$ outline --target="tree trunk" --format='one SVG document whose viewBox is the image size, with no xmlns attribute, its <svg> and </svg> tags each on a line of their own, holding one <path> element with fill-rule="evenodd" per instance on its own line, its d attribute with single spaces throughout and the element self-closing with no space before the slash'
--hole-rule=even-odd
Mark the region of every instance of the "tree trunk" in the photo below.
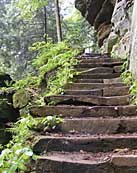
<svg viewBox="0 0 137 173">
<path fill-rule="evenodd" d="M 44 18 L 45 22 L 44 20 L 45 30 L 45 42 L 47 42 L 47 14 L 46 5 L 44 8 Z"/>
<path fill-rule="evenodd" d="M 62 40 L 62 35 L 61 24 L 60 15 L 59 2 L 58 0 L 54 0 L 55 2 L 55 8 L 56 22 L 57 34 L 58 42 L 61 42 Z"/>
</svg>

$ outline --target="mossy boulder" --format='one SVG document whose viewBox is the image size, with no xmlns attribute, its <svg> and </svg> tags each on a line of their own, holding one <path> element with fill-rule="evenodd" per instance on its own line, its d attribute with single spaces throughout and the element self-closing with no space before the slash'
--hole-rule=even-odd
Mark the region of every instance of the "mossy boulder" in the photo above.
<svg viewBox="0 0 137 173">
<path fill-rule="evenodd" d="M 117 35 L 113 32 L 109 35 L 108 42 L 108 51 L 107 49 L 108 53 L 112 53 L 111 52 L 113 48 L 113 46 L 115 46 L 118 42 L 119 44 L 119 39 L 118 35 Z"/>
<path fill-rule="evenodd" d="M 17 91 L 16 92 L 13 96 L 13 104 L 14 108 L 18 108 L 21 109 L 25 107 L 25 105 L 26 107 L 29 102 L 31 98 L 30 97 L 30 93 L 24 89 L 21 89 Z"/>
<path fill-rule="evenodd" d="M 17 108 L 16 110 L 11 103 L 9 103 L 7 99 L 0 99 L 0 122 L 2 123 L 11 122 L 15 122 L 19 116 L 19 112 Z"/>
</svg>

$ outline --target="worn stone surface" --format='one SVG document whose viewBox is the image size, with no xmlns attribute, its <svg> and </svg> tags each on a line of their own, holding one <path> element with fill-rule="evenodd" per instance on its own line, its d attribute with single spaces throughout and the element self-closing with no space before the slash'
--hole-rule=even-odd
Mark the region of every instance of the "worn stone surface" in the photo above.
<svg viewBox="0 0 137 173">
<path fill-rule="evenodd" d="M 44 99 L 46 103 L 51 103 L 49 102 L 54 101 L 56 105 L 72 104 L 73 105 L 83 105 L 85 104 L 90 106 L 91 105 L 97 105 L 95 106 L 100 105 L 105 106 L 105 105 L 109 106 L 116 105 L 125 105 L 129 104 L 130 98 L 130 96 L 129 95 L 119 96 L 106 97 L 94 96 L 90 95 L 92 96 L 81 95 L 77 96 L 79 95 L 65 95 L 63 96 L 57 96 L 45 97 Z"/>
<path fill-rule="evenodd" d="M 122 64 L 110 62 L 109 66 L 104 66 L 104 61 L 100 62 L 100 60 L 94 64 L 92 61 L 88 62 L 80 62 L 81 65 L 77 66 L 78 69 L 82 68 L 91 71 L 91 63 L 93 66 L 94 71 L 99 70 L 100 73 L 88 74 L 82 74 L 77 77 L 76 82 L 74 79 L 74 84 L 69 84 L 70 88 L 66 90 L 59 95 L 44 98 L 47 103 L 54 100 L 55 105 L 49 106 L 31 107 L 31 114 L 36 117 L 51 115 L 49 116 L 57 115 L 63 117 L 64 121 L 52 133 L 47 131 L 40 131 L 36 137 L 36 142 L 34 146 L 34 151 L 42 156 L 37 159 L 36 166 L 36 173 L 109 173 L 136 173 L 137 171 L 136 162 L 133 162 L 133 154 L 137 156 L 137 106 L 131 105 L 129 104 L 130 96 L 128 93 L 129 88 L 122 83 L 119 77 L 121 73 L 119 66 Z M 96 68 L 99 62 L 101 68 Z M 127 161 L 126 159 L 126 155 L 130 155 Z M 112 160 L 114 155 L 117 160 Z M 100 94 L 103 96 L 96 96 Z M 90 57 L 91 60 L 94 57 Z M 117 70 L 120 73 L 116 73 Z"/>
<path fill-rule="evenodd" d="M 119 83 L 107 83 L 109 84 L 105 83 L 107 84 L 103 83 L 77 83 L 66 85 L 67 86 L 64 88 L 69 89 L 73 90 L 71 89 L 76 90 L 83 90 L 88 89 L 86 90 L 95 89 L 100 89 L 107 88 L 109 90 L 110 87 L 115 87 L 113 88 L 117 87 L 121 87 L 126 85 L 125 84 L 121 82 Z"/>
<path fill-rule="evenodd" d="M 84 158 L 83 154 L 79 154 L 75 153 L 75 156 L 72 152 L 72 154 L 66 153 L 51 153 L 51 155 L 43 157 L 40 157 L 37 162 L 37 173 L 73 173 L 109 173 L 113 173 L 112 169 L 110 169 L 110 164 L 105 161 L 99 161 L 99 157 L 96 162 L 89 161 L 85 159 Z M 86 154 L 87 158 L 91 155 Z M 72 157 L 73 159 L 73 160 L 71 159 Z M 44 166 L 45 165 L 47 166 Z M 85 171 L 86 169 L 86 172 Z"/>
<path fill-rule="evenodd" d="M 113 68 L 107 67 L 98 67 L 89 69 L 86 70 L 82 70 L 81 73 L 87 74 L 100 73 L 113 73 Z"/>
<path fill-rule="evenodd" d="M 84 90 L 82 87 L 82 90 L 65 90 L 64 93 L 66 95 L 92 95 L 99 96 L 103 96 L 103 90 L 101 89 L 95 89 L 91 90 L 93 89 L 89 90 Z"/>
<path fill-rule="evenodd" d="M 102 74 L 104 73 L 97 73 L 95 74 L 79 74 L 81 75 L 77 76 L 77 79 L 98 79 L 96 78 L 101 79 L 109 79 L 121 77 L 120 76 L 121 73 L 111 73 L 113 74 L 107 73 Z"/>
<path fill-rule="evenodd" d="M 129 93 L 129 87 L 109 87 L 111 88 L 106 89 L 108 88 L 104 88 L 103 91 L 103 96 L 107 97 L 112 96 L 117 96 L 122 95 L 120 96 L 124 95 L 128 95 Z"/>
<path fill-rule="evenodd" d="M 114 117 L 123 116 L 135 116 L 137 115 L 136 108 L 137 110 L 137 106 L 132 105 L 124 106 L 92 106 L 94 107 L 86 106 L 72 106 L 65 105 L 61 106 L 48 106 L 32 107 L 31 110 L 32 115 L 37 116 L 44 117 L 42 116 L 51 115 L 61 115 L 64 117 L 106 117 L 110 116 Z"/>
<path fill-rule="evenodd" d="M 81 63 L 76 66 L 78 68 L 89 68 L 102 67 L 113 67 L 118 65 L 122 65 L 123 63 L 119 61 L 120 62 L 111 62 L 97 63 L 93 64 L 95 63 Z"/>
<path fill-rule="evenodd" d="M 122 167 L 126 167 L 128 165 L 130 167 L 136 167 L 137 165 L 137 155 L 123 155 L 125 156 L 118 155 L 120 156 L 116 155 L 118 156 L 113 156 L 112 158 L 112 162 L 115 166 Z"/>
<path fill-rule="evenodd" d="M 133 133 L 137 131 L 137 125 L 136 127 L 137 121 L 137 119 L 135 118 L 115 118 L 110 118 L 112 117 L 104 119 L 98 118 L 83 118 L 81 122 L 81 119 L 65 119 L 61 126 L 61 131 L 69 133 L 67 132 L 71 132 L 69 131 L 73 130 L 77 132 L 86 132 L 92 134 L 108 134 L 129 133 L 127 132 Z"/>
<path fill-rule="evenodd" d="M 55 151 L 75 152 L 80 152 L 78 151 L 82 150 L 86 152 L 94 152 L 92 153 L 101 152 L 109 152 L 117 148 L 122 150 L 123 149 L 128 148 L 137 149 L 137 137 L 133 135 L 103 135 L 105 136 L 97 135 L 91 135 L 89 136 L 85 134 L 85 135 L 80 136 L 76 134 L 72 135 L 73 134 L 66 134 L 64 137 L 63 135 L 57 136 L 57 134 L 52 135 L 54 136 L 40 136 L 35 143 L 33 148 L 35 153 L 38 154 L 46 152 Z M 50 142 L 50 146 L 49 144 Z"/>
<path fill-rule="evenodd" d="M 103 79 L 75 79 L 74 82 L 77 83 L 103 83 Z"/>
<path fill-rule="evenodd" d="M 97 57 L 93 58 L 89 57 L 91 58 L 85 58 L 84 55 L 80 58 L 77 59 L 81 61 L 79 62 L 86 63 L 94 63 L 95 64 L 100 63 L 104 63 L 107 62 L 105 63 L 110 62 L 120 62 L 120 60 L 118 59 L 107 58 L 103 58 Z"/>
</svg>

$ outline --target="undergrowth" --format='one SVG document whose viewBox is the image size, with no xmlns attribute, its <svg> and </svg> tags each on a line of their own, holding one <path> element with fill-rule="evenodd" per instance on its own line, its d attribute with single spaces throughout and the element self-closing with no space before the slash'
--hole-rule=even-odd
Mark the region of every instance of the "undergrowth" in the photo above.
<svg viewBox="0 0 137 173">
<path fill-rule="evenodd" d="M 79 54 L 81 50 L 73 48 L 66 42 L 62 42 L 58 44 L 54 44 L 49 40 L 48 43 L 42 42 L 38 42 L 34 44 L 29 50 L 37 52 L 37 56 L 33 62 L 35 69 L 35 73 L 30 75 L 23 79 L 16 82 L 7 88 L 2 88 L 1 91 L 7 91 L 12 89 L 15 90 L 16 94 L 19 98 L 16 99 L 17 103 L 15 105 L 16 108 L 21 108 L 25 106 L 25 108 L 29 113 L 28 109 L 31 105 L 35 103 L 40 105 L 44 103 L 44 97 L 54 95 L 59 94 L 63 91 L 64 87 L 68 82 L 72 82 L 74 76 L 78 74 L 73 67 L 79 63 L 75 57 Z M 2 151 L 0 157 L 0 172 L 5 173 L 23 173 L 27 172 L 31 173 L 31 167 L 29 164 L 32 160 L 37 158 L 33 152 L 32 148 L 33 138 L 33 134 L 36 130 L 51 131 L 55 129 L 64 120 L 59 116 L 50 116 L 43 118 L 37 119 L 33 118 L 30 114 L 26 115 L 23 111 L 21 112 L 27 116 L 20 115 L 21 117 L 13 126 L 10 130 L 13 135 L 12 139 L 7 145 L 2 147 Z M 25 99 L 28 95 L 30 97 L 26 99 L 30 101 L 27 105 Z M 18 103 L 18 99 L 20 100 L 21 97 L 23 99 L 23 103 Z M 21 105 L 21 107 L 18 106 Z"/>
<path fill-rule="evenodd" d="M 36 119 L 35 119 L 30 115 L 25 116 L 27 117 L 23 117 L 18 121 L 16 122 L 10 130 L 13 134 L 12 140 L 5 146 L 1 148 L 3 149 L 0 156 L 0 172 L 3 173 L 16 173 L 18 172 L 25 173 L 25 171 L 29 172 L 30 173 L 32 170 L 32 168 L 30 164 L 31 162 L 31 160 L 35 160 L 38 158 L 37 157 L 33 152 L 32 148 L 32 144 L 34 139 L 33 133 L 35 132 L 33 131 L 38 129 L 42 130 L 53 130 L 63 121 L 62 118 L 61 118 L 57 116 L 48 116 L 44 118 Z"/>
<path fill-rule="evenodd" d="M 72 82 L 73 81 L 73 77 L 78 74 L 74 68 L 75 65 L 77 65 L 78 61 L 76 57 L 80 52 L 81 50 L 76 48 L 72 48 L 67 42 L 63 42 L 56 44 L 52 43 L 49 39 L 48 43 L 42 42 L 38 42 L 33 44 L 33 46 L 29 49 L 32 51 L 36 51 L 38 56 L 34 59 L 33 64 L 34 68 L 35 66 L 35 75 L 30 75 L 23 79 L 18 81 L 13 85 L 14 89 L 18 90 L 19 89 L 29 89 L 29 91 L 32 91 L 32 94 L 35 93 L 35 95 L 48 96 L 59 94 L 63 91 L 64 87 L 68 82 Z"/>
<path fill-rule="evenodd" d="M 134 76 L 132 74 L 129 69 L 128 65 L 129 61 L 128 63 L 128 58 L 125 58 L 125 62 L 123 64 L 122 68 L 123 74 L 122 72 L 121 77 L 124 83 L 126 83 L 129 87 L 129 93 L 130 93 L 132 97 L 131 99 L 131 103 L 132 103 L 136 105 L 137 105 L 137 80 L 135 80 Z"/>
<path fill-rule="evenodd" d="M 38 85 L 42 85 L 40 84 L 44 81 L 45 88 L 47 89 L 45 93 L 45 95 L 53 95 L 61 93 L 61 90 L 62 92 L 64 86 L 69 82 L 72 81 L 73 77 L 77 74 L 74 68 L 74 66 L 78 63 L 78 59 L 77 61 L 76 57 L 80 52 L 80 50 L 75 48 L 73 48 L 66 42 L 62 42 L 58 44 L 53 44 L 50 40 L 46 45 L 45 42 L 35 43 L 31 48 L 31 50 L 35 51 L 39 51 L 38 55 L 34 61 L 33 64 L 39 72 L 38 83 Z"/>
</svg>

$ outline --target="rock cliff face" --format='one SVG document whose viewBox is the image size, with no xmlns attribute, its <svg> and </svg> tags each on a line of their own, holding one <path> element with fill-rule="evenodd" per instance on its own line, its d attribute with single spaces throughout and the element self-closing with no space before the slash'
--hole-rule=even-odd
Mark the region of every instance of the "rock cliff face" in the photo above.
<svg viewBox="0 0 137 173">
<path fill-rule="evenodd" d="M 76 7 L 87 20 L 91 25 L 95 27 L 95 28 L 98 32 L 98 40 L 99 46 L 101 46 L 103 45 L 103 41 L 106 37 L 107 38 L 111 31 L 111 19 L 114 8 L 115 2 L 115 0 L 76 0 L 75 3 L 75 5 Z"/>
<path fill-rule="evenodd" d="M 131 33 L 131 38 L 130 43 L 131 47 L 130 58 L 130 70 L 136 78 L 137 80 L 137 0 L 135 0 L 133 13 L 132 18 Z"/>
<path fill-rule="evenodd" d="M 76 0 L 75 2 L 75 6 L 88 21 L 92 26 L 94 26 L 97 31 L 98 35 L 98 41 L 99 45 L 101 48 L 102 52 L 112 53 L 114 57 L 122 57 L 120 58 L 130 57 L 130 69 L 136 77 L 137 78 L 137 46 L 137 0 Z M 134 11 L 133 13 L 133 9 L 134 7 Z M 133 3 L 136 2 L 135 4 Z"/>
</svg>

